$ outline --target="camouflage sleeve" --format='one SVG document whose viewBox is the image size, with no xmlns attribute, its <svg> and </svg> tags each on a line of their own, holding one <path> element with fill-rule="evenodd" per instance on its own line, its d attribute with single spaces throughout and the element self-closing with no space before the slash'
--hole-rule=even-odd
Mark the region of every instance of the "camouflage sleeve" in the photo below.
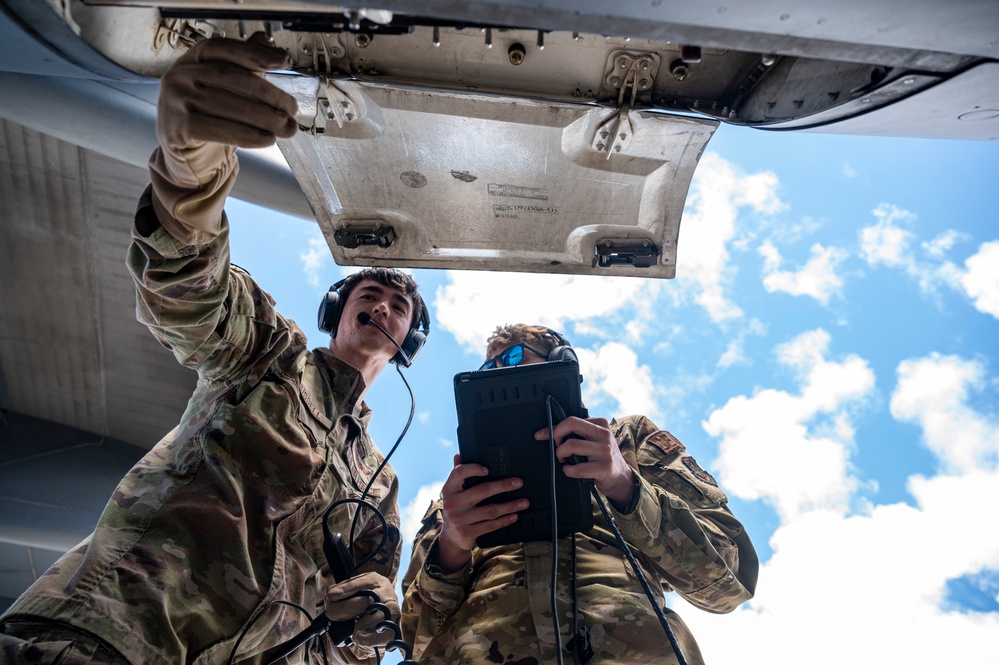
<svg viewBox="0 0 999 665">
<path fill-rule="evenodd" d="M 151 194 L 148 187 L 139 204 L 126 263 L 137 287 L 137 317 L 182 364 L 198 370 L 208 380 L 226 379 L 244 372 L 257 362 L 269 362 L 271 353 L 280 345 L 286 344 L 291 327 L 275 310 L 273 300 L 242 270 L 230 268 L 227 218 L 223 212 L 218 235 L 177 231 L 178 222 L 173 222 L 169 230 L 157 217 L 151 204 Z M 197 240 L 205 244 L 188 244 Z"/>
<path fill-rule="evenodd" d="M 431 504 L 423 519 L 422 526 L 415 539 L 410 564 L 403 581 L 402 627 L 404 639 L 414 647 L 414 657 L 418 658 L 428 643 L 440 630 L 444 623 L 464 602 L 471 579 L 471 563 L 461 570 L 448 574 L 436 566 L 436 544 L 443 522 L 441 517 L 442 503 L 438 500 Z"/>
<path fill-rule="evenodd" d="M 727 497 L 712 477 L 687 455 L 684 446 L 669 433 L 659 429 L 645 418 L 626 419 L 615 433 L 621 441 L 621 429 L 628 428 L 631 440 L 635 443 L 635 462 L 640 474 L 640 490 L 634 510 L 626 514 L 615 511 L 615 519 L 624 537 L 673 589 L 694 605 L 711 612 L 727 613 L 752 597 L 755 591 L 759 565 L 755 550 L 744 528 L 727 507 Z"/>
</svg>

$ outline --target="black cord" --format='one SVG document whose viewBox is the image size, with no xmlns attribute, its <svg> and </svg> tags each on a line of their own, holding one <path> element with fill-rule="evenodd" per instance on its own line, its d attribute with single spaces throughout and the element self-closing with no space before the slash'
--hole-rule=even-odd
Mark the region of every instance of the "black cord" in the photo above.
<svg viewBox="0 0 999 665">
<path fill-rule="evenodd" d="M 309 665 L 311 665 L 313 658 L 313 648 L 318 646 L 324 665 L 330 665 L 327 657 L 326 640 L 326 636 L 318 636 L 308 643 L 306 653 Z"/>
<path fill-rule="evenodd" d="M 366 501 L 363 494 L 361 498 L 347 498 L 341 499 L 335 502 L 325 511 L 323 520 L 324 526 L 328 526 L 328 520 L 333 510 L 340 505 L 348 503 L 355 503 L 359 506 L 354 516 L 355 520 L 361 508 L 366 508 L 373 512 L 376 518 L 381 522 L 382 530 L 381 540 L 378 545 L 364 558 L 359 562 L 355 563 L 351 572 L 360 568 L 374 558 L 384 547 L 388 539 L 387 526 L 387 522 L 384 516 L 377 507 Z"/>
<path fill-rule="evenodd" d="M 551 606 L 557 661 L 558 665 L 563 665 L 561 638 L 557 607 L 558 541 L 556 476 L 557 462 L 553 429 L 552 402 L 554 398 L 550 394 L 546 398 L 546 406 L 551 458 L 551 481 L 550 485 L 551 499 L 552 544 L 551 593 Z"/>
<path fill-rule="evenodd" d="M 399 365 L 395 365 L 396 369 L 408 391 L 411 399 L 411 407 L 408 419 L 402 431 L 390 450 L 372 476 L 365 488 L 360 499 L 363 502 L 366 498 L 373 484 L 392 456 L 408 431 L 415 413 L 415 396 Z M 353 550 L 354 535 L 359 510 L 353 517 L 349 534 L 348 546 Z M 368 562 L 373 555 L 368 555 L 362 563 Z"/>
<path fill-rule="evenodd" d="M 281 604 L 290 606 L 299 610 L 311 619 L 311 616 L 307 610 L 301 606 L 290 601 L 282 600 L 274 600 L 269 603 L 255 616 L 250 621 L 240 634 L 230 653 L 227 663 L 232 665 L 238 646 L 252 627 L 269 609 L 275 605 Z"/>
<path fill-rule="evenodd" d="M 572 623 L 572 639 L 573 657 L 574 665 L 579 665 L 580 638 L 578 624 L 578 600 L 577 577 L 577 546 L 576 533 L 572 533 L 572 602 L 573 606 Z"/>
<path fill-rule="evenodd" d="M 328 655 L 327 650 L 326 643 L 328 638 L 324 637 L 319 639 L 318 643 L 321 648 L 321 653 L 323 660 L 324 665 L 329 665 Z M 311 647 L 308 651 L 311 660 Z"/>
<path fill-rule="evenodd" d="M 592 479 L 583 479 L 583 483 L 587 485 L 614 534 L 619 546 L 624 553 L 641 584 L 646 595 L 663 629 L 678 660 L 678 665 L 687 665 L 681 649 L 649 584 L 604 502 Z M 556 611 L 557 539 L 557 529 L 553 526 L 553 537 L 552 608 L 559 665 L 562 665 L 561 642 Z M 554 482 L 556 461 L 552 417 L 552 401 L 561 408 L 551 395 L 547 395 L 546 400 L 550 444 L 552 451 L 552 497 L 553 525 L 557 523 Z M 573 534 L 573 651 L 574 659 L 578 664 L 579 637 L 577 627 L 578 611 L 575 573 L 576 556 L 575 545 L 575 534 Z"/>
<path fill-rule="evenodd" d="M 603 515 L 611 527 L 619 545 L 628 560 L 641 584 L 665 632 L 678 661 L 678 665 L 687 665 L 681 649 L 647 580 L 639 567 L 630 547 L 628 546 L 595 486 L 591 482 L 590 491 L 597 503 Z"/>
<path fill-rule="evenodd" d="M 411 400 L 411 407 L 405 426 L 389 451 L 375 471 L 358 500 L 361 506 L 370 508 L 381 521 L 382 525 L 382 539 L 378 547 L 374 549 L 355 566 L 355 571 L 374 558 L 384 546 L 387 540 L 387 523 L 384 517 L 378 509 L 365 501 L 369 492 L 375 481 L 385 467 L 407 433 L 415 414 L 415 396 L 411 387 L 401 369 L 400 365 L 396 363 L 396 370 L 407 389 Z M 351 523 L 348 545 L 353 553 L 355 531 L 360 508 L 355 513 Z M 406 647 L 406 659 L 402 662 L 410 662 L 409 645 L 400 640 L 395 641 L 399 643 L 395 648 Z M 382 658 L 376 647 L 376 662 L 380 663 Z"/>
</svg>

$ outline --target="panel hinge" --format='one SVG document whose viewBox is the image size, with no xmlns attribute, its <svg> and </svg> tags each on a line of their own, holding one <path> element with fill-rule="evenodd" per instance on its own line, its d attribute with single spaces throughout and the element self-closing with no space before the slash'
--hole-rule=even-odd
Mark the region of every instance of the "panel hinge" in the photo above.
<svg viewBox="0 0 999 665">
<path fill-rule="evenodd" d="M 320 75 L 316 101 L 316 112 L 311 129 L 312 133 L 318 135 L 331 131 L 334 123 L 340 130 L 347 124 L 360 121 L 360 113 L 358 105 L 352 97 L 324 75 Z"/>
<path fill-rule="evenodd" d="M 595 244 L 593 266 L 606 267 L 617 265 L 630 265 L 637 268 L 646 268 L 656 265 L 661 252 L 659 247 L 650 239 L 602 239 Z"/>
<path fill-rule="evenodd" d="M 648 91 L 653 87 L 661 61 L 658 54 L 615 51 L 609 58 L 605 70 L 604 83 L 605 89 L 617 89 L 618 94 L 617 102 L 618 112 L 598 127 L 591 145 L 598 152 L 605 152 L 607 159 L 626 150 L 631 141 L 634 131 L 630 118 L 630 113 L 635 104 L 638 91 Z"/>
<path fill-rule="evenodd" d="M 225 32 L 219 27 L 209 22 L 200 20 L 177 18 L 160 19 L 161 21 L 154 36 L 154 50 L 158 51 L 166 45 L 174 49 L 188 48 L 201 41 L 218 36 L 225 37 Z"/>
</svg>

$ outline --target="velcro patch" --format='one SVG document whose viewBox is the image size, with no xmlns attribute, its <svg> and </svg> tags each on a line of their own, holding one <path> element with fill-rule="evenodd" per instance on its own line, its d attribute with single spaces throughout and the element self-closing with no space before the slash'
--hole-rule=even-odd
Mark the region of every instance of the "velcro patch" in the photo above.
<svg viewBox="0 0 999 665">
<path fill-rule="evenodd" d="M 718 485 L 714 478 L 707 472 L 701 468 L 693 458 L 689 456 L 684 456 L 681 461 L 695 477 L 702 482 L 718 488 Z"/>
<path fill-rule="evenodd" d="M 654 445 L 662 451 L 665 455 L 669 455 L 677 451 L 681 451 L 685 449 L 683 445 L 667 431 L 659 430 L 648 436 L 645 441 Z"/>
</svg>

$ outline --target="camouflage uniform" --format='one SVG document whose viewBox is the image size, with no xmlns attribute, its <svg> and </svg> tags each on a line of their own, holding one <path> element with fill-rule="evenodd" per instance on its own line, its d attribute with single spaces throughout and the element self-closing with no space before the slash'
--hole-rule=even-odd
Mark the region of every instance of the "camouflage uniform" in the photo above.
<svg viewBox="0 0 999 665">
<path fill-rule="evenodd" d="M 635 499 L 623 514 L 604 500 L 654 590 L 661 583 L 663 591 L 675 590 L 694 605 L 717 614 L 731 611 L 754 594 L 759 562 L 748 535 L 726 506 L 727 496 L 675 438 L 643 417 L 632 416 L 610 423 L 627 464 L 637 470 Z M 435 565 L 437 540 L 442 524 L 440 500 L 429 508 L 414 546 L 413 558 L 403 583 L 403 636 L 414 645 L 414 657 L 426 665 L 486 663 L 532 665 L 557 663 L 550 604 L 552 543 L 533 542 L 473 550 L 471 563 L 464 569 L 448 575 Z M 605 519 L 594 503 L 594 528 L 576 535 L 579 625 L 588 629 L 595 657 L 589 663 L 676 664 L 676 659 L 651 606 Z M 563 648 L 572 634 L 571 577 L 572 537 L 558 540 L 558 612 Z M 689 664 L 704 663 L 696 643 L 678 615 L 666 609 L 668 620 Z M 570 664 L 573 658 L 567 651 L 563 659 Z"/>
<path fill-rule="evenodd" d="M 359 496 L 382 458 L 366 433 L 371 411 L 358 399 L 365 387 L 361 374 L 323 349 L 308 351 L 303 331 L 275 311 L 273 300 L 244 272 L 229 265 L 228 228 L 224 215 L 218 235 L 201 234 L 203 243 L 188 244 L 197 233 L 167 232 L 150 208 L 148 190 L 138 211 L 127 262 L 139 290 L 138 317 L 181 362 L 199 370 L 199 383 L 178 427 L 143 457 L 119 484 L 91 536 L 55 564 L 14 603 L 3 620 L 47 619 L 96 635 L 135 664 L 224 663 L 248 622 L 272 600 L 293 601 L 315 615 L 332 581 L 322 550 L 321 515 L 334 500 Z M 295 609 L 281 604 L 270 608 L 241 641 L 236 662 L 261 662 L 261 653 L 297 634 L 310 620 Z M 374 570 L 394 581 L 400 562 L 396 476 L 386 467 L 369 493 L 369 501 L 380 508 L 389 525 L 386 548 L 361 570 Z M 358 561 L 378 546 L 383 529 L 367 510 L 362 512 L 353 548 Z M 331 528 L 347 537 L 356 505 L 339 506 L 330 519 Z M 340 651 L 340 657 L 353 662 L 369 654 Z"/>
</svg>

